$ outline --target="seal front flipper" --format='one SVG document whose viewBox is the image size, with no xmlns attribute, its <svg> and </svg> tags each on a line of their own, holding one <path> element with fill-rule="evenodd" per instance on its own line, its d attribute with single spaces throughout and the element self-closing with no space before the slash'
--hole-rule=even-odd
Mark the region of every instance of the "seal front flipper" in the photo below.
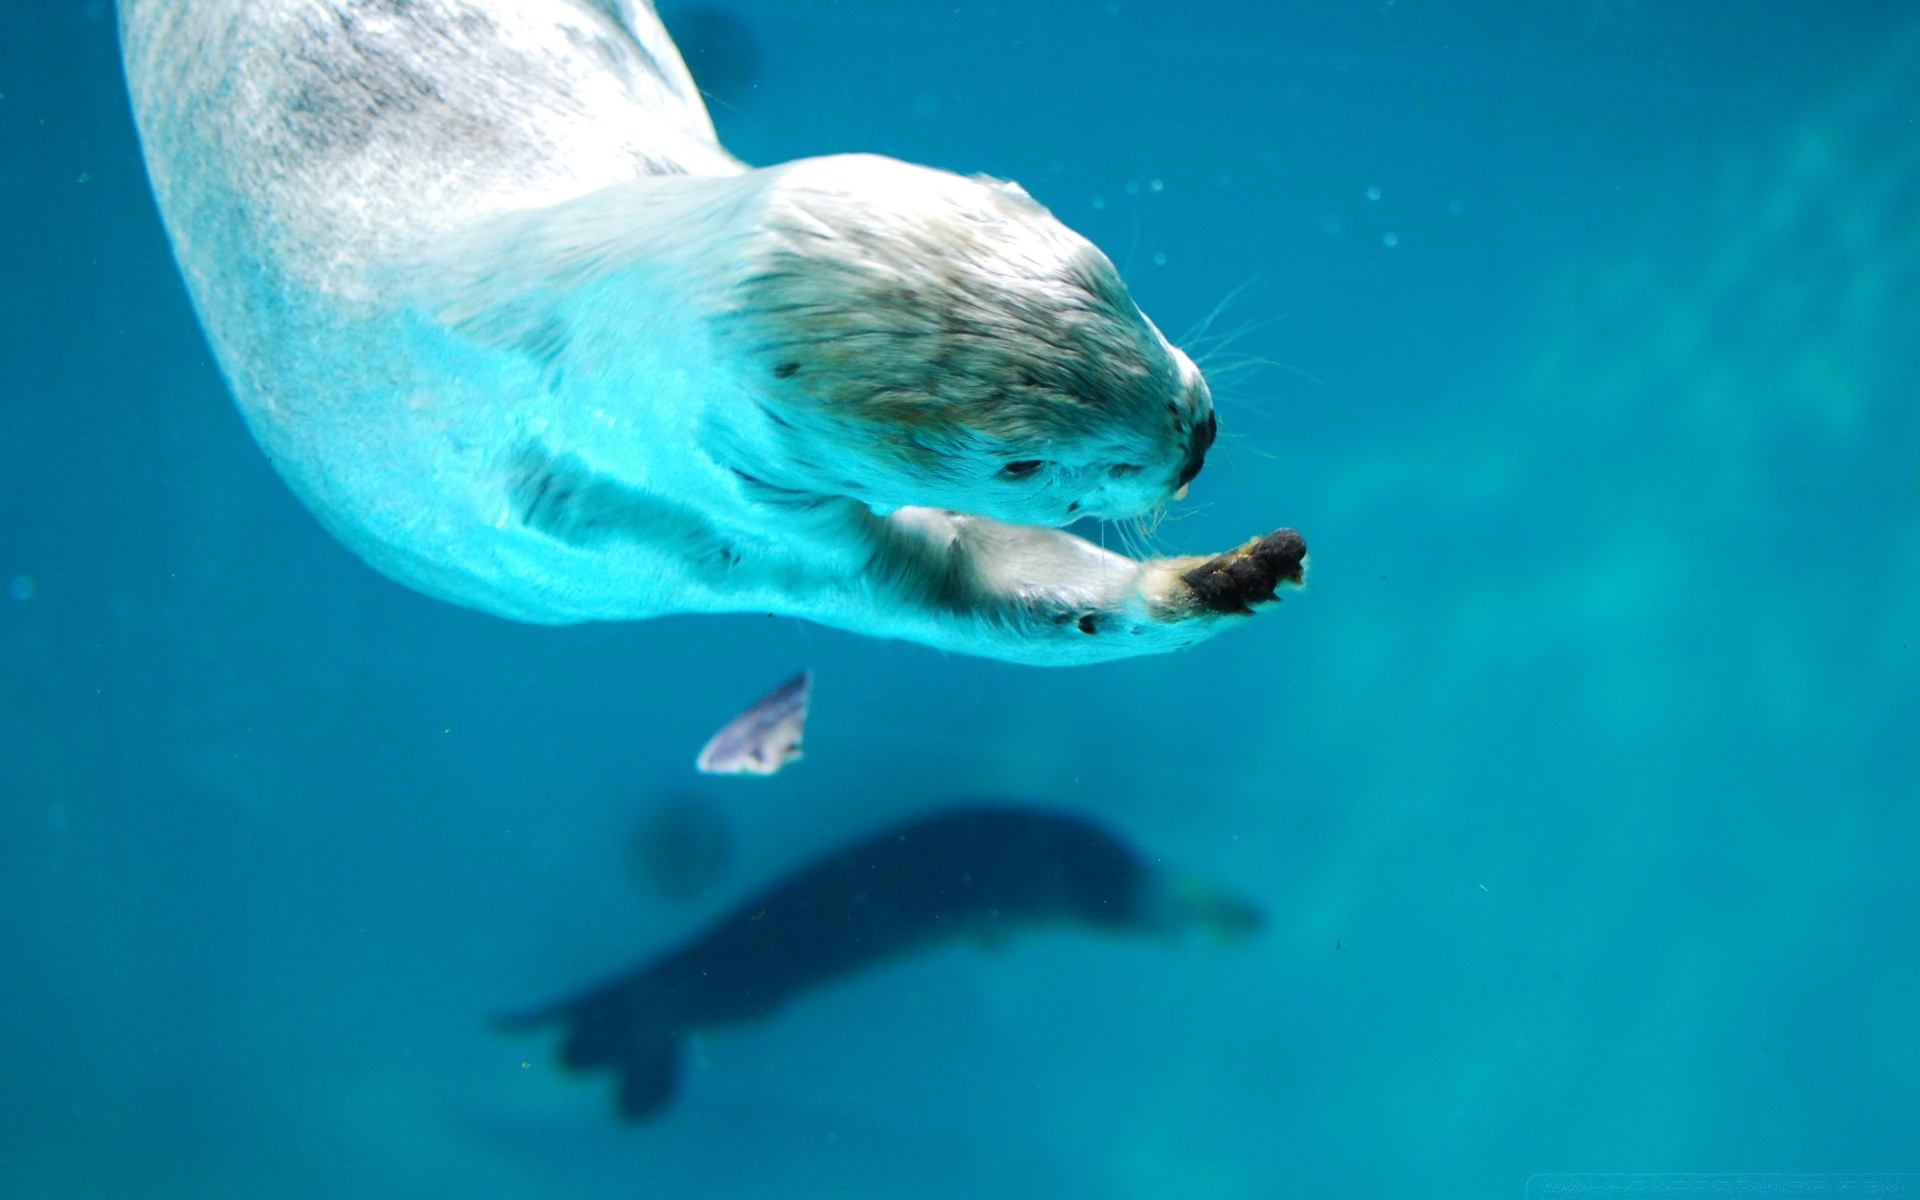
<svg viewBox="0 0 1920 1200">
<path fill-rule="evenodd" d="M 857 601 L 868 630 L 966 652 L 1046 665 L 1093 662 L 1176 649 L 1202 641 L 1229 625 L 1223 617 L 1245 615 L 1276 599 L 1280 587 L 1304 585 L 1307 551 L 1302 535 L 1291 529 L 1278 530 L 1220 555 L 1172 557 L 1141 562 L 1106 550 L 1060 529 L 1018 525 L 946 510 L 906 506 L 882 518 L 859 508 L 840 511 L 836 518 L 856 525 L 872 549 L 861 573 L 879 596 L 820 591 L 824 604 L 804 614 L 825 623 L 853 625 L 840 608 Z M 872 629 L 873 610 L 886 609 L 888 624 Z"/>
<path fill-rule="evenodd" d="M 1163 560 L 1153 565 L 1178 572 L 1179 583 L 1184 587 L 1173 591 L 1170 605 L 1178 616 L 1180 610 L 1251 616 L 1254 605 L 1274 600 L 1280 584 L 1303 585 L 1307 551 L 1303 537 L 1294 529 L 1282 529 L 1250 541 L 1228 552 L 1205 559 L 1187 558 Z"/>
</svg>

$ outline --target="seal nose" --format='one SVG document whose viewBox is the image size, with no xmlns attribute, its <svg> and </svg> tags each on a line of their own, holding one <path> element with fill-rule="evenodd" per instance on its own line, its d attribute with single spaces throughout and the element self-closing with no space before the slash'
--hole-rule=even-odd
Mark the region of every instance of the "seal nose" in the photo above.
<svg viewBox="0 0 1920 1200">
<path fill-rule="evenodd" d="M 1207 451 L 1217 437 L 1217 420 L 1210 411 L 1205 421 L 1195 427 L 1187 454 L 1177 478 L 1177 488 L 1183 488 L 1200 472 Z"/>
</svg>

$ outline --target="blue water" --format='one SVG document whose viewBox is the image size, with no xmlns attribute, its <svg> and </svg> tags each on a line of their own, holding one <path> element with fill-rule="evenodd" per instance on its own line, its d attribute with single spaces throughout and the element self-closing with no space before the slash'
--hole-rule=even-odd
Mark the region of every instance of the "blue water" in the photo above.
<svg viewBox="0 0 1920 1200">
<path fill-rule="evenodd" d="M 1288 523 L 1313 547 L 1311 586 L 1244 628 L 1181 655 L 1052 672 L 957 657 L 759 616 L 549 630 L 468 613 L 389 584 L 330 539 L 282 486 L 245 433 L 197 329 L 152 206 L 119 79 L 111 8 L 97 0 L 14 0 L 0 18 L 0 1197 L 507 1197 L 1518 1197 L 1534 1171 L 1916 1171 L 1920 1124 L 1920 19 L 1907 4 L 1695 3 L 926 4 L 737 0 L 713 37 L 720 132 L 751 162 L 855 148 L 1014 179 L 1116 258 L 1146 310 L 1213 364 L 1225 433 L 1162 546 L 1209 551 Z M 904 961 L 810 996 L 767 1024 L 702 1038 L 682 1097 L 664 1119 L 634 1130 L 610 1119 L 604 1084 L 558 1072 L 545 1040 L 490 1031 L 485 1019 L 642 959 L 813 854 L 956 797 L 1024 797 L 1096 817 L 1156 858 L 1256 896 L 1268 926 L 1249 943 L 1168 946 L 1061 931 Z M 803 665 L 818 677 L 806 761 L 772 781 L 699 780 L 692 755 L 740 704 Z M 671 903 L 639 886 L 628 842 L 652 804 L 692 792 L 725 814 L 735 854 L 705 898 Z"/>
</svg>

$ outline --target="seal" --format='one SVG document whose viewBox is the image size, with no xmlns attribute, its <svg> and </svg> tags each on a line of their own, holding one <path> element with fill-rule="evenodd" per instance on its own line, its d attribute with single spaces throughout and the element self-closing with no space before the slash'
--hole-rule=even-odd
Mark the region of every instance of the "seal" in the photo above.
<svg viewBox="0 0 1920 1200">
<path fill-rule="evenodd" d="M 1304 542 L 1285 529 L 1218 556 L 1130 560 L 1061 530 L 1076 519 L 1135 517 L 1185 492 L 1218 428 L 1204 377 L 1139 311 L 1110 261 L 1014 185 L 863 155 L 834 155 L 751 170 L 723 150 L 680 56 L 646 0 L 119 0 L 124 66 L 158 204 L 203 327 L 252 433 L 282 476 L 329 530 L 380 571 L 428 594 L 515 619 L 552 623 L 696 612 L 768 611 L 963 652 L 1047 665 L 1092 661 L 1188 646 L 1303 580 Z"/>
<path fill-rule="evenodd" d="M 792 1001 L 835 981 L 964 938 L 994 947 L 1025 931 L 1053 926 L 1172 939 L 1197 929 L 1234 937 L 1256 932 L 1263 918 L 1253 903 L 1204 879 L 1164 871 L 1107 829 L 1070 814 L 1013 802 L 963 804 L 871 834 L 797 870 L 739 905 L 676 949 L 559 1001 L 497 1020 L 503 1031 L 561 1027 L 560 1062 L 572 1071 L 608 1070 L 617 1078 L 616 1109 L 627 1121 L 643 1120 L 665 1109 L 678 1092 L 684 1048 L 690 1034 L 768 1019 Z"/>
</svg>

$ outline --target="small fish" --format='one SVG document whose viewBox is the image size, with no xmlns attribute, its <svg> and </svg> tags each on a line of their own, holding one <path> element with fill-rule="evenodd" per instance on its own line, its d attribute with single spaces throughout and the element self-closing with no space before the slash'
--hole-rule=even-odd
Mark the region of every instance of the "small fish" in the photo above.
<svg viewBox="0 0 1920 1200">
<path fill-rule="evenodd" d="M 707 742 L 695 763 L 701 773 L 771 775 L 802 756 L 801 744 L 810 701 L 811 671 L 803 671 L 773 690 L 727 724 Z"/>
</svg>

